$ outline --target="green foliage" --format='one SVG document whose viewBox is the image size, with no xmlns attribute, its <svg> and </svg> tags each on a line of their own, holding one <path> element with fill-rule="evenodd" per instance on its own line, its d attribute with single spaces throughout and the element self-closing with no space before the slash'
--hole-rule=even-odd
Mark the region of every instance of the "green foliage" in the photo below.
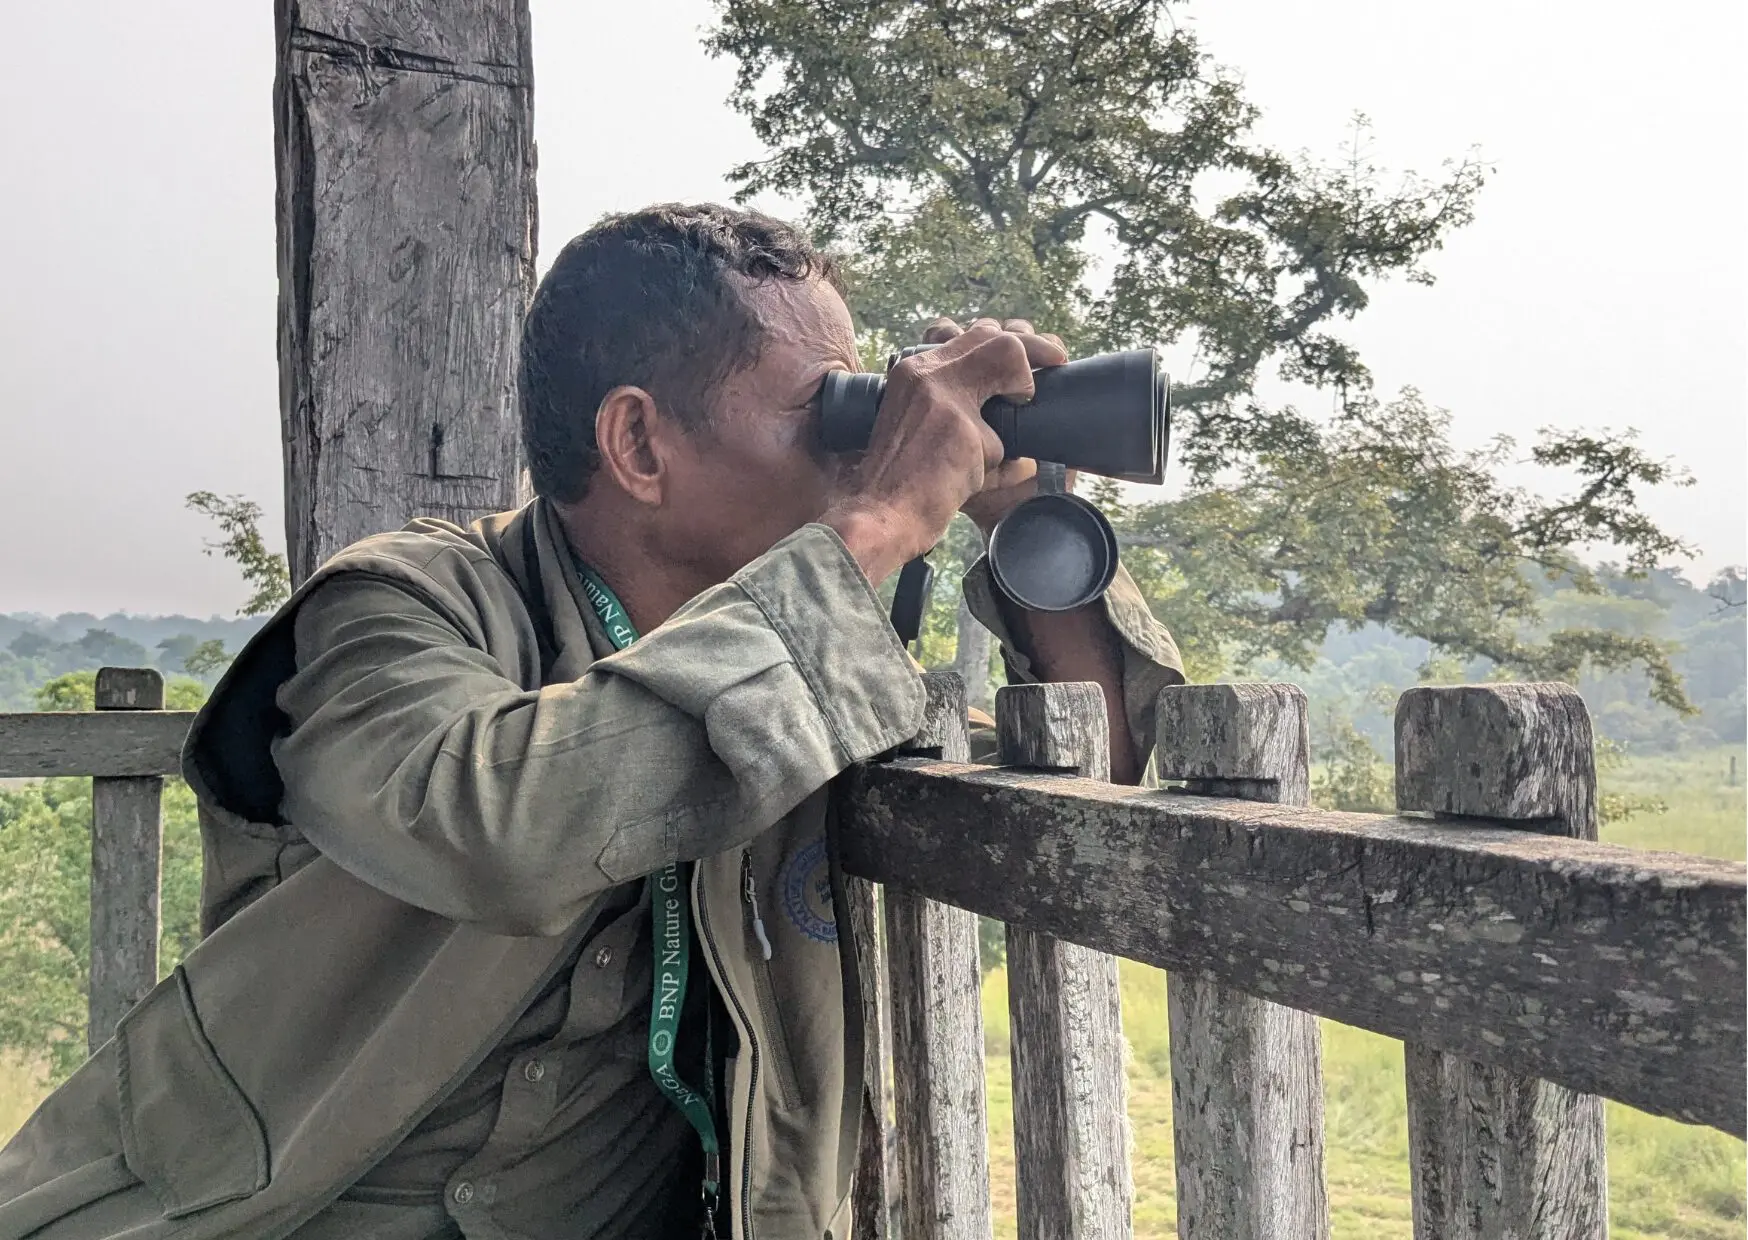
<svg viewBox="0 0 1748 1240">
<path fill-rule="evenodd" d="M 51 1085 L 65 1078 L 85 1057 L 89 943 L 91 780 L 52 779 L 0 789 L 0 1012 L 0 1051 L 24 1062 L 46 1059 Z M 160 969 L 167 974 L 197 943 L 201 852 L 194 798 L 182 781 L 171 779 L 165 787 Z"/>
<path fill-rule="evenodd" d="M 1330 712 L 1312 756 L 1319 766 L 1312 788 L 1312 803 L 1321 808 L 1356 812 L 1393 813 L 1396 805 L 1392 770 L 1379 756 L 1369 740 L 1346 717 Z"/>
<path fill-rule="evenodd" d="M 1378 625 L 1429 643 L 1429 658 L 1484 659 L 1496 671 L 1519 679 L 1576 681 L 1585 669 L 1643 668 L 1652 699 L 1682 714 L 1694 711 L 1664 645 L 1652 637 L 1593 626 L 1539 631 L 1544 595 L 1535 578 L 1562 579 L 1577 592 L 1599 593 L 1596 576 L 1577 559 L 1571 545 L 1640 529 L 1641 543 L 1631 554 L 1649 556 L 1670 544 L 1633 511 L 1634 486 L 1665 480 L 1666 468 L 1642 458 L 1627 440 L 1614 456 L 1576 458 L 1578 489 L 1572 497 L 1548 502 L 1499 484 L 1498 471 L 1512 456 L 1509 439 L 1472 453 L 1457 450 L 1450 440 L 1450 416 L 1409 390 L 1390 404 L 1355 399 L 1329 424 L 1319 424 L 1289 409 L 1267 416 L 1273 445 L 1238 462 L 1224 481 L 1191 487 L 1181 499 L 1133 506 L 1119 515 L 1132 571 L 1145 581 L 1182 643 L 1242 666 L 1270 656 L 1292 667 L 1308 667 L 1332 629 Z M 1565 442 L 1549 433 L 1542 447 Z"/>
<path fill-rule="evenodd" d="M 232 657 L 221 640 L 210 639 L 200 643 L 183 658 L 182 665 L 189 675 L 203 680 L 220 672 L 230 663 Z"/>
<path fill-rule="evenodd" d="M 89 670 L 56 677 L 40 687 L 35 693 L 35 709 L 46 712 L 94 710 L 95 701 L 94 686 L 96 671 Z"/>
<path fill-rule="evenodd" d="M 212 518 L 218 525 L 222 536 L 218 541 L 205 543 L 205 555 L 219 555 L 235 563 L 253 592 L 237 613 L 246 617 L 272 612 L 290 596 L 290 586 L 287 565 L 284 555 L 268 550 L 259 528 L 262 511 L 259 505 L 238 495 L 221 497 L 210 491 L 195 491 L 186 497 L 187 506 Z"/>
<path fill-rule="evenodd" d="M 1006 959 L 1006 924 L 991 918 L 979 917 L 978 929 L 980 975 L 985 978 L 995 969 L 1005 967 Z"/>
<path fill-rule="evenodd" d="M 771 151 L 731 172 L 744 196 L 775 190 L 802 200 L 816 234 L 845 252 L 853 307 L 870 357 L 912 339 L 932 316 L 1022 315 L 1080 350 L 1193 344 L 1196 370 L 1174 387 L 1176 457 L 1189 485 L 1179 500 L 1130 506 L 1111 488 L 1099 500 L 1127 536 L 1126 564 L 1179 640 L 1192 678 L 1206 678 L 1268 657 L 1305 668 L 1333 629 L 1378 625 L 1430 643 L 1429 662 L 1487 660 L 1498 675 L 1563 679 L 1635 665 L 1644 672 L 1652 699 L 1680 713 L 1692 709 L 1663 644 L 1646 636 L 1588 627 L 1543 631 L 1536 577 L 1552 575 L 1583 591 L 1595 587 L 1573 549 L 1592 541 L 1619 545 L 1633 573 L 1685 549 L 1637 509 L 1641 488 L 1685 481 L 1680 471 L 1610 432 L 1543 432 L 1530 459 L 1572 475 L 1573 494 L 1547 501 L 1498 482 L 1512 445 L 1461 454 L 1450 444 L 1449 418 L 1410 390 L 1388 403 L 1373 398 L 1365 364 L 1332 330 L 1367 306 L 1370 284 L 1393 276 L 1430 283 L 1426 259 L 1471 218 L 1485 169 L 1472 159 L 1451 163 L 1439 180 L 1389 174 L 1371 162 L 1364 117 L 1334 160 L 1290 159 L 1259 144 L 1239 81 L 1212 63 L 1166 0 L 877 0 L 856 6 L 797 0 L 720 0 L 709 49 L 739 63 L 732 100 Z M 1256 378 L 1272 362 L 1284 378 L 1334 392 L 1332 420 L 1262 407 L 1251 397 Z M 953 629 L 950 592 L 940 592 L 922 645 L 937 662 L 945 652 L 931 640 Z M 1100 287 L 1098 252 L 1116 256 Z"/>
<path fill-rule="evenodd" d="M 1080 348 L 1112 348 L 1138 339 L 1168 343 L 1193 334 L 1208 368 L 1205 378 L 1178 398 L 1186 406 L 1220 401 L 1248 389 L 1260 365 L 1277 354 L 1290 371 L 1324 382 L 1363 383 L 1365 374 L 1352 350 L 1324 333 L 1329 319 L 1350 316 L 1367 303 L 1362 281 L 1390 272 L 1428 280 L 1420 260 L 1469 217 L 1483 171 L 1474 161 L 1453 165 L 1441 182 L 1385 178 L 1363 158 L 1363 117 L 1348 155 L 1331 166 L 1288 159 L 1259 145 L 1249 132 L 1257 114 L 1235 78 L 1213 65 L 1164 0 L 880 0 L 851 6 L 796 0 L 719 0 L 720 21 L 707 46 L 740 64 L 732 99 L 772 154 L 731 171 L 746 196 L 773 189 L 805 200 L 815 232 L 851 251 L 854 304 L 862 323 L 905 341 L 931 316 L 1017 315 L 1047 323 Z M 1090 242 L 1104 235 L 1119 254 L 1106 289 L 1089 288 Z"/>
<path fill-rule="evenodd" d="M 41 686 L 35 691 L 35 708 L 40 711 L 87 711 L 95 709 L 95 669 L 58 676 Z M 207 686 L 191 678 L 171 676 L 165 683 L 165 710 L 196 710 L 206 701 Z"/>
</svg>

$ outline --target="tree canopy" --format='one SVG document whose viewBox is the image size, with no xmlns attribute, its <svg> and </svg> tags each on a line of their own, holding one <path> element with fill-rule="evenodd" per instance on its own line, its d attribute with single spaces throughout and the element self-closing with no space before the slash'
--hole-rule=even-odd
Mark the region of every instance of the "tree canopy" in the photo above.
<svg viewBox="0 0 1748 1240">
<path fill-rule="evenodd" d="M 1174 466 L 1186 487 L 1177 500 L 1136 503 L 1114 485 L 1095 489 L 1130 547 L 1125 559 L 1202 674 L 1242 667 L 1265 655 L 1302 666 L 1333 627 L 1377 624 L 1428 640 L 1440 657 L 1490 659 L 1502 674 L 1573 679 L 1582 667 L 1642 666 L 1655 698 L 1681 711 L 1689 704 L 1660 644 L 1593 629 L 1544 630 L 1535 574 L 1596 588 L 1577 554 L 1587 543 L 1611 544 L 1637 572 L 1685 550 L 1638 509 L 1641 488 L 1684 480 L 1621 433 L 1542 433 L 1526 458 L 1567 472 L 1571 494 L 1551 500 L 1501 483 L 1500 470 L 1519 450 L 1507 440 L 1465 452 L 1452 442 L 1450 417 L 1412 390 L 1381 400 L 1357 351 L 1338 334 L 1385 278 L 1432 283 L 1429 259 L 1473 214 L 1486 169 L 1476 156 L 1451 159 L 1436 179 L 1386 171 L 1371 160 L 1364 117 L 1333 159 L 1283 155 L 1258 140 L 1244 88 L 1177 21 L 1173 0 L 720 0 L 707 47 L 739 63 L 731 99 L 770 150 L 731 171 L 743 199 L 774 190 L 800 202 L 814 234 L 845 255 L 851 304 L 871 357 L 910 340 L 935 315 L 1025 317 L 1081 351 L 1175 345 L 1195 356 L 1190 373 L 1174 377 Z M 1270 366 L 1286 380 L 1329 392 L 1329 416 L 1264 405 L 1255 387 Z M 967 552 L 955 543 L 941 556 L 954 568 Z"/>
</svg>

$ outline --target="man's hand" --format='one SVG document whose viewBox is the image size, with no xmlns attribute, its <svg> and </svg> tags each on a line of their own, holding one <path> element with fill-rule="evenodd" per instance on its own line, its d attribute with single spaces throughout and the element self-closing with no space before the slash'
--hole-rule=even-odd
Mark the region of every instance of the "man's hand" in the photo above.
<svg viewBox="0 0 1748 1240">
<path fill-rule="evenodd" d="M 993 528 L 1014 508 L 1037 493 L 1037 462 L 1029 458 L 1014 458 L 1002 462 L 998 469 L 991 472 L 983 489 L 968 498 L 961 509 L 980 529 L 986 543 Z M 1034 369 L 1065 364 L 1069 359 L 1061 338 L 1051 333 L 1038 334 L 1029 320 L 1011 319 L 999 322 L 991 317 L 973 320 L 972 328 L 995 327 L 1020 337 L 1025 346 L 1030 364 Z M 932 322 L 923 335 L 923 343 L 942 344 L 963 335 L 966 330 L 951 319 L 941 318 Z M 1076 476 L 1074 471 L 1068 471 L 1066 488 L 1072 490 Z"/>
<path fill-rule="evenodd" d="M 877 585 L 906 561 L 928 550 L 941 538 L 956 511 L 989 486 L 1007 488 L 1017 480 L 1002 471 L 1001 440 L 980 416 L 982 403 L 997 395 L 1018 401 L 1031 399 L 1033 366 L 1063 361 L 1061 348 L 1040 337 L 1004 331 L 991 320 L 958 330 L 940 348 L 902 360 L 888 375 L 885 393 L 870 441 L 837 500 L 820 519 L 839 533 L 871 582 Z"/>
</svg>

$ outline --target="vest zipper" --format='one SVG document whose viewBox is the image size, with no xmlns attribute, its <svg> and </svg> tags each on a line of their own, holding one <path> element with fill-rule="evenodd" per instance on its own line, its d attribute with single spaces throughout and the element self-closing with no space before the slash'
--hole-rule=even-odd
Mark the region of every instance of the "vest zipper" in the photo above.
<svg viewBox="0 0 1748 1240">
<path fill-rule="evenodd" d="M 747 907 L 751 933 L 758 943 L 764 964 L 754 962 L 753 969 L 755 999 L 769 1035 L 771 1064 L 779 1101 L 786 1110 L 799 1106 L 801 1094 L 798 1076 L 786 1029 L 778 1008 L 769 963 L 773 956 L 773 950 L 758 908 L 756 886 L 750 851 L 742 853 L 741 876 L 742 899 Z"/>
<path fill-rule="evenodd" d="M 769 962 L 773 956 L 773 950 L 758 908 L 755 882 L 752 870 L 750 851 L 742 854 L 741 874 L 742 880 L 742 893 L 749 910 L 753 932 L 759 944 L 763 960 Z"/>
<path fill-rule="evenodd" d="M 742 1178 L 740 1201 L 743 1240 L 754 1240 L 753 1216 L 751 1211 L 752 1129 L 761 1064 L 760 1047 L 752 1032 L 753 1025 L 739 997 L 727 983 L 728 975 L 714 935 L 709 917 L 700 861 L 694 872 L 695 891 L 697 896 L 698 932 L 715 970 L 721 991 L 747 1034 L 749 1057 L 748 1098 L 743 1130 Z"/>
</svg>

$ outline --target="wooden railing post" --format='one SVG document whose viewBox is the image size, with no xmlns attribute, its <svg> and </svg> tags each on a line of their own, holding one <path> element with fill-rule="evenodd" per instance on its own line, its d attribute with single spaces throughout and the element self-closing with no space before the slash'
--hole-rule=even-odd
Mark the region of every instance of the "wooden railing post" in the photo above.
<svg viewBox="0 0 1748 1240">
<path fill-rule="evenodd" d="M 899 1228 L 904 1240 L 988 1240 L 991 1232 L 977 916 L 888 885 L 883 892 L 888 964 L 899 1181 Z M 962 678 L 948 672 L 925 674 L 928 701 L 923 729 L 907 750 L 954 762 L 970 760 L 965 687 Z"/>
<path fill-rule="evenodd" d="M 1323 1098 L 1320 1033 L 1315 1017 L 1218 984 L 1200 974 L 1173 972 L 1167 984 L 1179 1236 L 1185 1240 L 1268 1240 L 1275 1237 L 1320 1238 L 1330 1233 L 1323 1152 Z M 1309 804 L 1308 731 L 1305 695 L 1296 686 L 1280 684 L 1175 686 L 1163 690 L 1158 703 L 1156 761 L 1160 779 L 1185 780 L 1190 793 L 1301 806 Z"/>
<path fill-rule="evenodd" d="M 160 927 L 161 807 L 162 777 L 94 777 L 92 795 L 88 1046 L 93 1051 L 111 1036 L 117 1023 L 157 982 Z M 95 679 L 96 710 L 161 710 L 165 701 L 162 675 L 152 668 L 100 668 Z"/>
<path fill-rule="evenodd" d="M 1007 934 L 1018 1228 L 1019 1240 L 1114 1240 L 1131 1235 L 1131 1183 L 1127 1144 L 1126 1090 L 1117 958 L 1010 926 Z M 1101 781 L 1110 778 L 1109 728 L 1103 691 L 1091 682 L 1004 686 L 995 695 L 1001 764 L 1062 771 Z"/>
<path fill-rule="evenodd" d="M 1419 1240 L 1481 1240 L 1495 1236 L 1521 1240 L 1599 1240 L 1607 1233 L 1605 1131 L 1602 1099 L 1409 1043 L 1405 1048 L 1414 1228 Z M 1576 689 L 1554 683 L 1412 688 L 1399 698 L 1395 721 L 1397 803 L 1400 810 L 1521 822 L 1527 830 L 1596 840 L 1594 742 L 1588 714 Z M 1487 929 L 1500 936 L 1523 933 L 1507 913 Z M 1449 1019 L 1470 1019 L 1466 1012 L 1450 1011 Z"/>
</svg>

